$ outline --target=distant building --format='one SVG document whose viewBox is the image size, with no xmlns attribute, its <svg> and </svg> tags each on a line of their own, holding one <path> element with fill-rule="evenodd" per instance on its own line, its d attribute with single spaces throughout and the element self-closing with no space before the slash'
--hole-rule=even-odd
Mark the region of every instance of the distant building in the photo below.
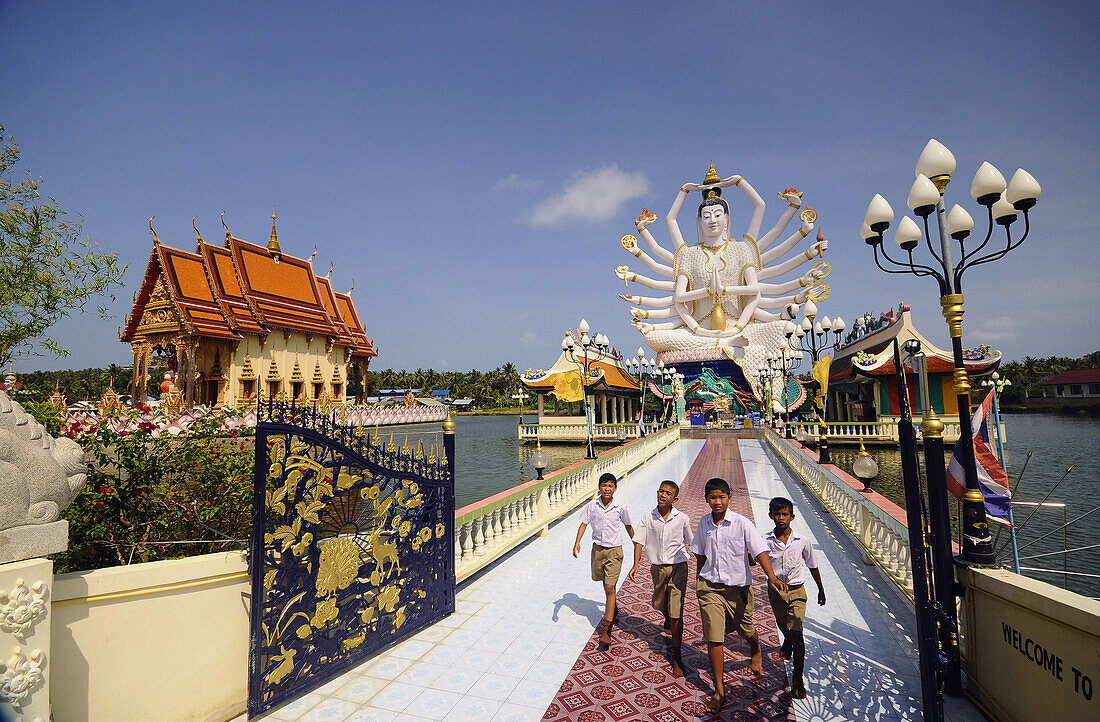
<svg viewBox="0 0 1100 722">
<path fill-rule="evenodd" d="M 248 407 L 270 397 L 339 405 L 345 402 L 348 366 L 354 364 L 364 373 L 377 351 L 360 320 L 350 294 L 335 292 L 328 277 L 315 275 L 311 262 L 283 253 L 277 242 L 274 213 L 270 240 L 266 248 L 233 237 L 227 227 L 223 246 L 208 245 L 200 235 L 193 253 L 164 246 L 154 232 L 153 247 L 143 280 L 119 339 L 132 345 L 134 360 L 132 395 L 144 399 L 152 354 L 166 355 L 183 405 Z"/>
<path fill-rule="evenodd" d="M 1100 403 L 1100 368 L 1070 370 L 1056 375 L 1042 382 L 1043 398 L 1048 402 L 1053 402 L 1059 405 L 1092 405 Z"/>
</svg>

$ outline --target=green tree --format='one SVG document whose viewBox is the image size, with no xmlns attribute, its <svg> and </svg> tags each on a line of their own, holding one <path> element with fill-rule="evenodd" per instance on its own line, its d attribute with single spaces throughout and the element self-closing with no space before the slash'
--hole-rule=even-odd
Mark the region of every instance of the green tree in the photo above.
<svg viewBox="0 0 1100 722">
<path fill-rule="evenodd" d="M 38 189 L 43 180 L 18 169 L 19 149 L 12 138 L 4 136 L 4 128 L 0 123 L 0 367 L 16 356 L 69 355 L 58 340 L 45 334 L 49 328 L 75 311 L 82 311 L 91 299 L 107 297 L 113 299 L 112 290 L 121 286 L 124 266 L 120 266 L 117 255 L 100 251 L 98 245 L 81 239 L 81 223 L 73 220 L 51 198 L 42 196 Z M 101 316 L 106 314 L 105 306 L 99 308 Z"/>
</svg>

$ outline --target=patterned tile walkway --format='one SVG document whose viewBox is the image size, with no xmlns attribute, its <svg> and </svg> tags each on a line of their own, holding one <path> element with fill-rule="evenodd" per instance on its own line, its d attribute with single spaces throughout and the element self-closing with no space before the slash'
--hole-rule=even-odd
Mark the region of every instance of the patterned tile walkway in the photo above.
<svg viewBox="0 0 1100 722">
<path fill-rule="evenodd" d="M 725 679 L 728 702 L 717 715 L 706 714 L 705 701 L 714 687 L 692 580 L 685 609 L 683 660 L 687 676 L 681 679 L 673 678 L 666 657 L 668 639 L 662 635 L 663 615 L 651 607 L 652 581 L 644 557 L 635 578 L 624 581 L 619 591 L 621 625 L 611 632 L 615 642 L 608 651 L 599 651 L 593 634 L 542 719 L 549 721 L 610 722 L 645 719 L 673 722 L 684 720 L 794 720 L 783 660 L 778 654 L 779 639 L 762 574 L 754 580 L 755 621 L 764 651 L 764 674 L 758 677 L 748 673 L 748 646 L 735 633 L 727 636 Z M 710 512 L 703 495 L 705 482 L 716 475 L 730 482 L 732 494 L 730 509 L 752 519 L 753 512 L 737 438 L 727 436 L 709 438 L 681 485 L 678 507 L 691 517 L 693 530 L 701 516 Z M 695 560 L 689 560 L 689 579 L 695 580 Z"/>
</svg>

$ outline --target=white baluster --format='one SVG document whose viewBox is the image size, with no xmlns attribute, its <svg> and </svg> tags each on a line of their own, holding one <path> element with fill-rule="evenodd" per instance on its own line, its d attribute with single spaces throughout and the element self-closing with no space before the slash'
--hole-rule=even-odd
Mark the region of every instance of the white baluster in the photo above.
<svg viewBox="0 0 1100 722">
<path fill-rule="evenodd" d="M 462 558 L 461 535 L 461 525 L 455 525 L 454 532 L 455 569 L 457 569 L 460 563 Z"/>
<path fill-rule="evenodd" d="M 468 521 L 462 525 L 463 538 L 462 545 L 462 560 L 468 560 L 474 556 L 474 542 L 473 521 Z"/>
<path fill-rule="evenodd" d="M 474 556 L 481 556 L 486 553 L 483 528 L 485 523 L 485 516 L 480 516 L 473 520 L 474 552 Z"/>
</svg>

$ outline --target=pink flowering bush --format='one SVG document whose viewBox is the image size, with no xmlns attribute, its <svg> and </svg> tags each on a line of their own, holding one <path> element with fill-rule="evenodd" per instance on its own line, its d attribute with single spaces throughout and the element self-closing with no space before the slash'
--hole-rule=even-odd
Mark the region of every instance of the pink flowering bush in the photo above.
<svg viewBox="0 0 1100 722">
<path fill-rule="evenodd" d="M 135 430 L 119 433 L 103 427 L 68 429 L 91 457 L 88 480 L 79 496 L 62 515 L 70 524 L 70 549 L 52 556 L 58 573 L 190 556 L 245 547 L 250 532 L 254 452 L 253 439 L 222 432 L 223 417 L 216 415 L 196 419 L 186 434 L 174 437 L 165 434 L 153 437 L 154 424 L 138 421 L 140 414 L 134 412 Z"/>
</svg>

